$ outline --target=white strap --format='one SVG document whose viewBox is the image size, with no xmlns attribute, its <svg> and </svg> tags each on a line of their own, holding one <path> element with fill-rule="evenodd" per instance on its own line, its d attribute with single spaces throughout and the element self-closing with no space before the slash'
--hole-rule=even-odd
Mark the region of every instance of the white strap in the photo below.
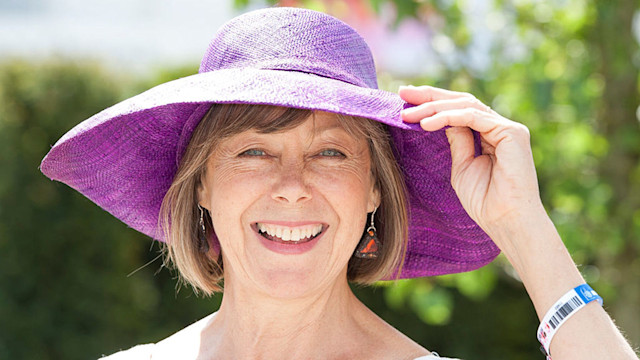
<svg viewBox="0 0 640 360">
<path fill-rule="evenodd" d="M 542 344 L 541 351 L 547 356 L 547 360 L 551 360 L 549 349 L 552 338 L 562 324 L 580 309 L 589 303 L 595 300 L 602 304 L 602 299 L 588 284 L 582 284 L 569 291 L 558 300 L 549 310 L 546 314 L 538 327 L 537 336 L 538 340 Z"/>
</svg>

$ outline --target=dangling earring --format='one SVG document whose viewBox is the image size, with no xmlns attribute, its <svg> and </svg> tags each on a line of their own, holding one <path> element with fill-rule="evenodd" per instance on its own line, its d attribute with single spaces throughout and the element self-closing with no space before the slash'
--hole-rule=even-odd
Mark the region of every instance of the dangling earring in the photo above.
<svg viewBox="0 0 640 360">
<path fill-rule="evenodd" d="M 199 251 L 203 253 L 207 253 L 209 250 L 209 244 L 206 233 L 206 229 L 204 219 L 204 210 L 198 203 L 198 208 L 200 212 L 200 216 L 199 223 L 200 227 L 199 232 L 199 241 L 198 248 L 199 246 Z"/>
<path fill-rule="evenodd" d="M 375 259 L 379 256 L 379 252 L 381 247 L 381 243 L 377 237 L 376 229 L 374 225 L 374 216 L 377 209 L 376 207 L 371 215 L 370 224 L 366 231 L 363 235 L 354 254 L 357 258 L 371 259 Z"/>
</svg>

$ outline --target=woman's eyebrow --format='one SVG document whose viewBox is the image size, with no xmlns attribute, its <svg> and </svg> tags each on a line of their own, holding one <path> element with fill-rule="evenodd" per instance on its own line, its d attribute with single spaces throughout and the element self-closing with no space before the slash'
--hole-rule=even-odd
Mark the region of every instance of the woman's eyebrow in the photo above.
<svg viewBox="0 0 640 360">
<path fill-rule="evenodd" d="M 346 131 L 342 125 L 338 123 L 333 123 L 335 124 L 320 126 L 315 126 L 313 130 L 313 133 L 320 133 L 325 132 L 336 129 L 343 130 L 345 133 Z"/>
</svg>

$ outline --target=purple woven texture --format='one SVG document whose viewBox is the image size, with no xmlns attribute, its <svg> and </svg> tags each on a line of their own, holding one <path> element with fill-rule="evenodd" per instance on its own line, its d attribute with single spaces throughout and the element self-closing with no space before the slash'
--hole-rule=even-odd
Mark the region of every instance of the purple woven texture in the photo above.
<svg viewBox="0 0 640 360">
<path fill-rule="evenodd" d="M 238 68 L 253 68 L 304 72 L 338 80 L 362 87 L 377 88 L 377 80 L 373 58 L 366 43 L 357 32 L 339 20 L 321 13 L 291 8 L 282 8 L 277 11 L 259 11 L 235 18 L 222 27 L 206 51 L 200 67 L 200 73 L 223 69 Z"/>
<path fill-rule="evenodd" d="M 318 12 L 293 8 L 270 8 L 247 13 L 226 23 L 212 40 L 200 67 L 200 73 L 160 85 L 102 111 L 73 128 L 57 142 L 42 162 L 41 171 L 52 179 L 66 183 L 133 228 L 155 239 L 163 241 L 158 222 L 160 206 L 195 127 L 212 104 L 223 103 L 266 104 L 325 111 L 369 118 L 390 125 L 391 138 L 397 150 L 397 159 L 405 175 L 410 199 L 409 246 L 402 277 L 434 275 L 472 270 L 489 263 L 499 252 L 490 239 L 466 214 L 450 184 L 450 153 L 444 130 L 426 133 L 416 125 L 401 122 L 400 110 L 408 105 L 396 94 L 377 89 L 375 68 L 371 54 L 364 40 L 351 28 L 339 20 Z"/>
</svg>

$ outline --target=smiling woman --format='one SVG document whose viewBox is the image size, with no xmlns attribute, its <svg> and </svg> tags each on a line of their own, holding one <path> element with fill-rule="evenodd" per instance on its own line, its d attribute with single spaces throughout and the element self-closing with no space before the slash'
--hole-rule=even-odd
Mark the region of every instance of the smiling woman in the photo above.
<svg viewBox="0 0 640 360">
<path fill-rule="evenodd" d="M 46 156 L 40 169 L 50 178 L 67 183 L 130 226 L 167 245 L 169 257 L 186 281 L 206 294 L 223 291 L 222 305 L 215 313 L 161 341 L 113 354 L 110 359 L 431 359 L 436 356 L 387 324 L 355 297 L 348 282 L 370 283 L 383 278 L 396 279 L 470 271 L 489 263 L 502 249 L 522 279 L 542 322 L 538 335 L 546 353 L 553 352 L 555 360 L 573 358 L 636 358 L 578 271 L 541 204 L 527 128 L 496 113 L 471 95 L 430 87 L 401 87 L 397 94 L 378 90 L 372 55 L 361 37 L 345 23 L 319 12 L 289 8 L 274 8 L 247 13 L 227 23 L 212 40 L 198 74 L 166 83 L 114 106 L 81 123 L 61 138 Z"/>
<path fill-rule="evenodd" d="M 169 257 L 187 282 L 207 294 L 221 290 L 218 283 L 224 278 L 223 259 L 218 240 L 222 233 L 222 225 L 230 222 L 219 218 L 220 228 L 211 220 L 228 214 L 229 208 L 224 201 L 237 203 L 241 194 L 250 194 L 255 197 L 275 197 L 283 208 L 271 210 L 271 222 L 262 221 L 240 224 L 269 240 L 262 243 L 275 252 L 295 253 L 308 249 L 327 231 L 334 232 L 338 224 L 331 225 L 325 221 L 310 221 L 328 217 L 328 209 L 305 209 L 305 203 L 315 196 L 325 200 L 324 191 L 332 190 L 338 201 L 354 200 L 352 189 L 338 187 L 343 181 L 355 177 L 356 192 L 359 186 L 370 187 L 374 200 L 364 209 L 347 214 L 360 216 L 340 223 L 357 227 L 353 233 L 359 238 L 368 214 L 377 208 L 378 217 L 375 222 L 379 237 L 384 243 L 375 262 L 352 256 L 346 269 L 348 280 L 365 284 L 398 275 L 406 246 L 407 215 L 404 183 L 383 124 L 368 119 L 308 110 L 263 105 L 219 104 L 212 107 L 194 130 L 174 180 L 164 199 L 161 214 L 167 239 Z M 310 242 L 290 241 L 299 229 L 315 231 L 316 225 L 320 231 Z M 205 237 L 200 240 L 199 212 L 192 205 L 197 200 L 207 210 L 202 213 Z M 281 176 L 289 176 L 291 189 L 281 189 L 285 194 L 278 195 L 273 186 L 281 181 Z M 335 249 L 346 254 L 354 253 L 355 243 L 350 247 Z M 221 194 L 233 199 L 211 199 L 212 194 Z M 289 191 L 302 198 L 292 201 Z M 335 204 L 336 209 L 345 210 L 345 204 Z M 222 191 L 224 183 L 235 187 Z M 312 255 L 308 255 L 315 260 L 322 260 Z M 229 238 L 243 238 L 236 235 Z"/>
</svg>

